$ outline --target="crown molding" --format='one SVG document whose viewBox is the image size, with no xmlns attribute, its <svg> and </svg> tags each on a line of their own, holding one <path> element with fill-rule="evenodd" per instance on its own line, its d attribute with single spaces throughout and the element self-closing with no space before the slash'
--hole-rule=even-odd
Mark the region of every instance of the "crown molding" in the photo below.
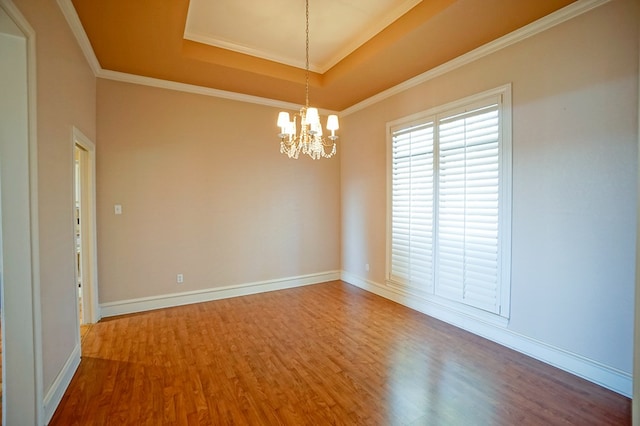
<svg viewBox="0 0 640 426">
<path fill-rule="evenodd" d="M 120 72 L 101 69 L 95 77 L 111 80 L 154 87 L 220 98 L 250 103 L 259 104 L 264 106 L 277 107 L 283 109 L 289 109 L 293 110 L 300 109 L 301 105 L 277 100 L 239 93 L 210 88 L 201 86 L 177 82 Z"/>
<path fill-rule="evenodd" d="M 96 76 L 98 78 L 165 89 L 225 99 L 288 110 L 298 111 L 303 106 L 300 104 L 293 103 L 250 95 L 200 86 L 137 75 L 108 70 L 101 69 Z M 338 114 L 337 111 L 319 108 L 320 115 Z"/>
<path fill-rule="evenodd" d="M 365 29 L 355 38 L 345 45 L 320 65 L 318 71 L 321 75 L 328 71 L 349 55 L 380 33 L 424 0 L 404 0 L 401 4 L 397 5 L 392 11 L 388 13 L 371 27 Z"/>
<path fill-rule="evenodd" d="M 447 73 L 533 36 L 609 2 L 610 0 L 579 0 L 532 23 L 449 61 L 443 64 L 375 95 L 341 111 L 340 116 L 346 116 L 373 105 L 383 100 Z"/>
<path fill-rule="evenodd" d="M 254 48 L 229 41 L 201 35 L 189 31 L 185 31 L 184 36 L 185 39 L 204 44 L 236 52 L 250 56 L 267 60 L 294 67 L 299 68 L 304 70 L 306 65 L 304 60 L 293 59 L 282 55 L 278 55 Z M 309 68 L 311 72 L 322 73 L 327 70 L 313 63 L 309 63 Z"/>
<path fill-rule="evenodd" d="M 108 70 L 101 69 L 95 77 L 116 81 L 153 87 L 219 98 L 254 104 L 288 110 L 298 111 L 303 106 L 300 104 L 293 103 L 250 95 L 200 86 L 137 75 Z M 337 111 L 319 108 L 320 115 L 338 114 Z"/>
<path fill-rule="evenodd" d="M 381 16 L 377 16 L 356 34 L 348 38 L 346 43 L 338 46 L 330 52 L 316 60 L 312 54 L 310 58 L 309 69 L 316 73 L 323 74 L 329 70 L 346 57 L 423 1 L 424 0 L 403 0 Z M 209 34 L 197 25 L 191 23 L 191 18 L 200 9 L 196 7 L 192 8 L 194 2 L 190 2 L 184 33 L 185 39 L 263 59 L 298 68 L 304 70 L 306 65 L 304 59 L 292 57 L 291 52 L 285 53 L 277 53 L 264 47 L 260 48 L 234 42 L 229 39 Z"/>
<path fill-rule="evenodd" d="M 71 0 L 57 0 L 58 5 L 66 19 L 91 69 L 96 77 L 106 79 L 185 92 L 256 104 L 290 110 L 299 110 L 303 105 L 223 90 L 153 78 L 103 69 L 98 60 Z M 320 114 L 337 114 L 336 111 L 320 109 Z"/>
<path fill-rule="evenodd" d="M 88 37 L 83 27 L 71 0 L 57 0 L 58 5 L 69 25 L 88 63 L 94 74 L 97 76 L 102 69 L 100 64 L 94 52 Z"/>
<path fill-rule="evenodd" d="M 609 2 L 612 0 L 579 0 L 530 24 L 458 57 L 448 62 L 381 92 L 339 112 L 339 116 L 346 116 L 368 107 L 388 98 L 505 48 L 551 28 Z M 96 77 L 118 81 L 222 98 L 291 110 L 298 110 L 303 105 L 266 98 L 182 83 L 102 69 L 73 5 L 71 0 L 56 0 Z M 327 110 L 321 110 L 321 114 L 335 114 L 338 112 Z"/>
</svg>

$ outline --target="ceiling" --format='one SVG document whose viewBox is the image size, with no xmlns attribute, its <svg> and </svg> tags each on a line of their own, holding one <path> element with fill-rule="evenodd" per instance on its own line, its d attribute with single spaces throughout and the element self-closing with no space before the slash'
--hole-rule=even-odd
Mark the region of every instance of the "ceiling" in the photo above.
<svg viewBox="0 0 640 426">
<path fill-rule="evenodd" d="M 305 12 L 303 0 L 135 0 L 71 0 L 102 69 L 161 79 L 299 104 L 304 102 Z M 571 0 L 367 0 L 365 8 L 362 0 L 311 0 L 310 5 L 310 102 L 313 106 L 339 111 L 425 72 L 535 21 L 575 1 Z"/>
<path fill-rule="evenodd" d="M 243 2 L 235 0 L 190 0 L 185 30 L 185 38 L 191 40 L 271 60 L 305 69 L 305 1 L 277 0 L 254 2 Z M 310 69 L 317 72 L 324 73 L 353 51 L 418 4 L 422 0 L 368 0 L 365 5 L 361 0 L 324 0 L 314 2 L 309 17 L 313 45 L 310 54 Z"/>
</svg>

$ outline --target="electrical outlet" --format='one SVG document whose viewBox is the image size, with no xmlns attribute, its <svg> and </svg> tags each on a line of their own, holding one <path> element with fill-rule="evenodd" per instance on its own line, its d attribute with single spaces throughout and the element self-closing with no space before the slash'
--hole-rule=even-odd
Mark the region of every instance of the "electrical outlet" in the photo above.
<svg viewBox="0 0 640 426">
<path fill-rule="evenodd" d="M 181 274 L 177 274 L 177 278 L 176 281 L 178 284 L 182 284 L 184 282 L 184 278 L 183 274 L 179 273 Z"/>
<path fill-rule="evenodd" d="M 365 269 L 368 273 L 370 269 L 370 266 L 367 262 L 367 264 L 365 264 Z"/>
</svg>

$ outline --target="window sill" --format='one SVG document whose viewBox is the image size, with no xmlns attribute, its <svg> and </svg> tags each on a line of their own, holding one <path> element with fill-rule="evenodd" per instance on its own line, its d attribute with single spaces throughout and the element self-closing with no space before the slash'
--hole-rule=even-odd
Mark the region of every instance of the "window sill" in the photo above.
<svg viewBox="0 0 640 426">
<path fill-rule="evenodd" d="M 442 297 L 424 292 L 387 280 L 385 283 L 386 288 L 403 299 L 402 303 L 426 314 L 450 323 L 457 324 L 461 322 L 473 321 L 477 321 L 497 327 L 506 328 L 509 323 L 509 318 L 460 303 L 446 299 Z"/>
</svg>

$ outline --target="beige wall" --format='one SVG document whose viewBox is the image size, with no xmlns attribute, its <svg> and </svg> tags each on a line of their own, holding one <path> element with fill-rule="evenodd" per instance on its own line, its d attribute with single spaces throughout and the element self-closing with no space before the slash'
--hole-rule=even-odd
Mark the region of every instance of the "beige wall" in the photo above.
<svg viewBox="0 0 640 426">
<path fill-rule="evenodd" d="M 40 266 L 42 313 L 43 382 L 45 396 L 78 342 L 75 278 L 74 265 L 74 237 L 72 200 L 73 174 L 72 125 L 78 127 L 89 137 L 95 139 L 95 79 L 55 1 L 29 0 L 14 0 L 16 5 L 36 32 L 38 179 Z"/>
<path fill-rule="evenodd" d="M 98 79 L 97 207 L 99 256 L 99 300 L 104 303 L 332 271 L 340 269 L 339 238 L 339 159 L 313 161 L 307 158 L 292 161 L 280 152 L 275 123 L 278 111 L 274 108 L 162 89 Z M 114 215 L 114 204 L 122 204 L 123 215 Z M 184 285 L 175 284 L 177 273 L 184 273 Z"/>
<path fill-rule="evenodd" d="M 342 269 L 359 278 L 385 285 L 386 181 L 386 122 L 511 82 L 513 90 L 513 189 L 511 317 L 509 331 L 595 361 L 627 373 L 631 372 L 632 349 L 637 160 L 638 58 L 638 4 L 632 0 L 621 0 L 612 2 L 542 33 L 344 118 L 342 129 L 343 144 L 341 169 L 342 209 Z M 365 269 L 365 263 L 372 265 L 369 273 Z"/>
<path fill-rule="evenodd" d="M 512 330 L 627 372 L 631 371 L 631 344 L 637 151 L 637 99 L 638 51 L 637 4 L 632 0 L 614 1 L 572 21 L 343 119 L 338 158 L 330 161 L 290 160 L 278 153 L 275 122 L 277 109 L 243 103 L 103 80 L 95 81 L 55 1 L 13 0 L 37 34 L 38 191 L 44 393 L 49 390 L 77 343 L 73 234 L 71 125 L 77 127 L 97 144 L 100 303 L 296 276 L 339 269 L 383 284 L 384 280 L 386 191 L 385 122 L 509 82 L 513 82 L 514 122 Z M 179 287 L 175 282 L 175 273 L 184 273 L 185 283 Z M 115 203 L 123 205 L 123 216 L 112 214 Z"/>
</svg>

